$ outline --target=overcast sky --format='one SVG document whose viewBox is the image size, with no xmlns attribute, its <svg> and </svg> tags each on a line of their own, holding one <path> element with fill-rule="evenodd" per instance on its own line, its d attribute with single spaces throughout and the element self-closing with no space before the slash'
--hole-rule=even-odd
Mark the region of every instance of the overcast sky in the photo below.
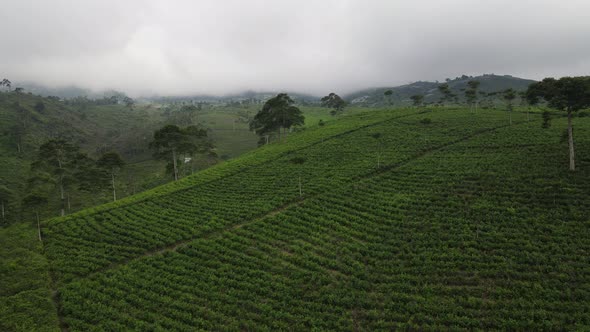
<svg viewBox="0 0 590 332">
<path fill-rule="evenodd" d="M 0 76 L 16 81 L 32 81 L 52 86 L 75 85 L 96 90 L 118 89 L 135 96 L 149 94 L 172 95 L 195 93 L 231 93 L 246 89 L 299 91 L 321 95 L 332 91 L 343 93 L 366 87 L 399 85 L 418 80 L 440 80 L 465 74 L 497 73 L 537 79 L 549 76 L 590 75 L 590 0 L 360 0 L 298 0 L 294 1 L 208 0 L 179 1 L 165 0 L 0 0 Z"/>
</svg>

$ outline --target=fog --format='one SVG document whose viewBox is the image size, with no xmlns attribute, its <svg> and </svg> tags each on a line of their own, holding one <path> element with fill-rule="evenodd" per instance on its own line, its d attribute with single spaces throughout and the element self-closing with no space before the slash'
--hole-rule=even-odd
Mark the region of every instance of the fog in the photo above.
<svg viewBox="0 0 590 332">
<path fill-rule="evenodd" d="M 393 86 L 419 80 L 443 80 L 447 77 L 493 73 L 538 79 L 548 76 L 588 75 L 590 71 L 590 19 L 590 2 L 583 0 L 544 1 L 540 0 L 483 1 L 465 0 L 428 0 L 398 1 L 394 0 L 250 1 L 168 1 L 92 0 L 16 1 L 0 0 L 0 76 L 16 81 L 28 81 L 53 86 L 75 85 L 95 90 L 116 89 L 135 95 L 225 94 L 248 90 L 287 90 L 320 95 L 332 91 L 343 93 L 372 86 Z"/>
</svg>

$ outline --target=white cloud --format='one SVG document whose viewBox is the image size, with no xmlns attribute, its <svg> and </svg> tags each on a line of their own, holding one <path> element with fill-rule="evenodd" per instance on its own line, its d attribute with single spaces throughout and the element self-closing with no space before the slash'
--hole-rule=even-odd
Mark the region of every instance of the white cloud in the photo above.
<svg viewBox="0 0 590 332">
<path fill-rule="evenodd" d="M 130 1 L 102 0 L 14 1 L 0 0 L 0 38 L 2 45 L 0 56 L 0 75 L 16 81 L 28 80 L 51 85 L 78 85 L 95 89 L 120 89 L 135 95 L 149 94 L 225 93 L 248 89 L 291 90 L 321 94 L 332 91 L 345 92 L 369 86 L 393 85 L 421 79 L 441 79 L 462 74 L 503 73 L 535 78 L 553 76 L 590 74 L 590 46 L 586 39 L 590 32 L 590 22 L 585 14 L 590 11 L 590 2 L 574 0 L 550 1 L 515 0 L 511 1 L 435 0 L 400 1 L 387 0 L 271 1 L 210 0 L 194 1 Z"/>
</svg>

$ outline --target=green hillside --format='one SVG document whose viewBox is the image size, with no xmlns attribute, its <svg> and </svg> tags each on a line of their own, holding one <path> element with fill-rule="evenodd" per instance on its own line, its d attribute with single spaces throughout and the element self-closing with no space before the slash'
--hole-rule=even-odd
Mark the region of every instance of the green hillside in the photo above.
<svg viewBox="0 0 590 332">
<path fill-rule="evenodd" d="M 24 93 L 19 94 L 1 92 L 0 97 L 0 161 L 3 167 L 0 171 L 0 185 L 4 185 L 13 192 L 12 199 L 8 202 L 7 211 L 9 222 L 15 222 L 22 219 L 20 201 L 27 192 L 27 179 L 30 175 L 30 165 L 37 153 L 39 146 L 51 138 L 62 137 L 79 146 L 83 151 L 96 158 L 102 151 L 117 150 L 129 164 L 120 175 L 119 184 L 121 197 L 149 187 L 151 182 L 160 180 L 157 184 L 164 183 L 163 164 L 151 161 L 151 154 L 147 146 L 147 141 L 161 120 L 156 110 L 148 106 L 140 106 L 130 109 L 122 105 L 95 105 L 91 103 L 76 103 Z M 109 201 L 109 192 L 99 193 L 95 192 L 91 195 L 76 193 L 71 195 L 72 211 Z M 42 214 L 48 216 L 56 216 L 56 209 L 49 208 Z"/>
<path fill-rule="evenodd" d="M 168 182 L 172 179 L 165 171 L 165 162 L 154 160 L 148 145 L 153 136 L 154 131 L 170 121 L 164 114 L 162 105 L 142 104 L 129 108 L 121 104 L 99 104 L 94 100 L 83 98 L 68 100 L 61 100 L 51 97 L 44 97 L 28 93 L 0 92 L 0 185 L 12 191 L 10 199 L 6 203 L 6 215 L 10 224 L 29 217 L 22 214 L 21 200 L 28 191 L 27 180 L 31 174 L 31 162 L 35 159 L 39 146 L 52 138 L 61 137 L 80 147 L 83 152 L 94 158 L 98 158 L 103 151 L 117 151 L 125 161 L 126 165 L 117 176 L 118 197 L 124 197 Z M 207 127 L 220 158 L 232 158 L 255 148 L 258 137 L 248 130 L 248 123 L 236 122 L 238 110 L 231 108 L 206 108 L 200 113 L 199 123 Z M 94 192 L 90 195 L 77 191 L 70 193 L 71 212 L 110 201 L 112 195 L 107 190 L 102 192 Z M 47 208 L 42 211 L 42 216 L 51 217 L 57 215 L 59 202 L 55 201 L 55 193 L 50 191 L 49 196 L 52 200 Z M 205 168 L 217 162 L 219 158 L 195 158 L 193 168 L 197 170 Z"/>
<path fill-rule="evenodd" d="M 449 79 L 445 82 L 437 82 L 419 81 L 404 85 L 393 87 L 385 87 L 363 90 L 346 95 L 345 98 L 350 101 L 353 105 L 362 106 L 381 106 L 390 105 L 405 106 L 412 105 L 412 101 L 410 97 L 414 95 L 423 95 L 425 103 L 437 103 L 442 96 L 438 90 L 438 86 L 443 83 L 447 83 L 452 93 L 456 94 L 461 102 L 465 101 L 464 90 L 468 87 L 467 83 L 472 80 L 480 81 L 479 92 L 492 93 L 502 91 L 510 88 L 519 91 L 524 91 L 534 81 L 532 80 L 515 77 L 508 75 L 502 75 L 486 74 L 484 75 L 472 77 L 464 75 L 453 79 Z M 503 100 L 494 100 L 498 98 L 491 98 L 489 102 L 503 104 Z M 383 95 L 386 90 L 391 90 L 393 94 L 389 98 Z"/>
<path fill-rule="evenodd" d="M 590 117 L 575 118 L 578 171 L 567 172 L 567 143 L 561 139 L 567 120 L 555 112 L 550 129 L 541 129 L 541 114 L 513 113 L 511 126 L 506 111 L 488 109 L 473 113 L 465 108 L 433 108 L 364 111 L 320 126 L 311 126 L 279 143 L 271 144 L 178 181 L 119 201 L 44 222 L 42 229 L 44 249 L 50 270 L 53 298 L 62 328 L 71 331 L 102 330 L 391 330 L 395 328 L 529 330 L 587 329 L 590 325 L 590 218 Z"/>
</svg>

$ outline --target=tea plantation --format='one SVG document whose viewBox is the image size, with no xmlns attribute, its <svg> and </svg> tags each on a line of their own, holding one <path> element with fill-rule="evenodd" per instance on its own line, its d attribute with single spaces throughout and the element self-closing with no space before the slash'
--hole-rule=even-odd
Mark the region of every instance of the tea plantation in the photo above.
<svg viewBox="0 0 590 332">
<path fill-rule="evenodd" d="M 567 120 L 556 112 L 550 129 L 542 129 L 540 113 L 513 112 L 511 126 L 506 111 L 487 109 L 475 113 L 463 108 L 372 110 L 313 127 L 172 184 L 163 186 L 126 199 L 44 222 L 42 229 L 43 243 L 55 294 L 54 301 L 62 330 L 77 331 L 109 330 L 165 331 L 222 330 L 276 331 L 281 330 L 390 330 L 399 329 L 564 330 L 590 329 L 590 118 L 576 117 L 574 122 L 578 171 L 569 172 L 567 143 L 561 138 Z"/>
</svg>

